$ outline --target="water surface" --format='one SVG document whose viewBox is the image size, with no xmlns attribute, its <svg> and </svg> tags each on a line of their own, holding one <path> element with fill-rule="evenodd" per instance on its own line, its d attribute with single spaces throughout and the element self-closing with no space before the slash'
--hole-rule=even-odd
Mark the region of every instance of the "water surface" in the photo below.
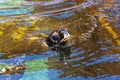
<svg viewBox="0 0 120 80">
<path fill-rule="evenodd" d="M 3 6 L 0 11 L 0 16 L 5 16 L 1 18 L 4 19 L 4 23 L 5 22 L 9 19 L 8 17 L 6 21 L 6 16 L 10 16 L 11 20 L 16 20 L 14 19 L 20 20 L 19 25 L 31 26 L 29 25 L 33 24 L 28 20 L 40 19 L 42 23 L 36 23 L 35 25 L 43 26 L 45 27 L 41 29 L 43 30 L 37 30 L 37 29 L 31 34 L 27 37 L 39 34 L 39 32 L 42 32 L 48 34 L 49 34 L 50 29 L 52 32 L 53 28 L 57 28 L 61 25 L 67 27 L 71 34 L 74 45 L 74 46 L 71 50 L 71 59 L 66 61 L 69 63 L 65 64 L 64 63 L 56 60 L 55 52 L 53 51 L 48 50 L 42 53 L 29 55 L 15 56 L 17 57 L 6 59 L 0 59 L 0 66 L 1 70 L 4 66 L 11 64 L 22 64 L 26 65 L 26 69 L 24 73 L 25 74 L 12 74 L 0 75 L 0 80 L 120 80 L 120 41 L 119 32 L 120 24 L 119 20 L 120 12 L 119 7 L 120 9 L 120 1 L 118 0 L 81 0 L 82 1 L 76 0 L 44 0 L 46 1 L 38 0 L 32 0 L 22 1 L 14 0 L 15 3 L 12 4 L 12 6 L 5 5 L 5 2 L 3 1 L 0 2 L 0 6 Z M 35 48 L 29 49 L 27 49 L 32 51 L 38 49 L 36 46 Z M 26 8 L 26 7 L 30 7 L 28 6 L 32 7 L 32 11 Z M 18 14 L 24 14 L 24 16 L 16 15 Z M 26 32 L 26 34 L 30 33 L 31 32 Z M 41 16 L 42 18 L 43 16 L 43 22 L 42 20 Z M 31 47 L 35 46 L 37 45 L 33 45 Z M 49 31 L 45 30 L 48 29 Z M 18 50 L 22 50 L 22 47 L 21 49 Z"/>
</svg>

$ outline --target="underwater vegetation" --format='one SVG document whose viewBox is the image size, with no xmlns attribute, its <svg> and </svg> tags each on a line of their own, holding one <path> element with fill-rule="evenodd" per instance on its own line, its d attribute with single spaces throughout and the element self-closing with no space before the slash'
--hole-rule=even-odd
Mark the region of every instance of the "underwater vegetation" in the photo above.
<svg viewBox="0 0 120 80">
<path fill-rule="evenodd" d="M 0 52 L 4 52 L 6 56 L 3 57 L 5 57 L 10 54 L 14 54 L 15 56 L 15 54 L 20 55 L 24 53 L 24 54 L 27 53 L 25 54 L 38 53 L 44 51 L 43 47 L 41 45 L 41 40 L 44 39 L 45 35 L 46 37 L 47 35 L 44 30 L 43 30 L 41 26 L 37 25 L 38 23 L 39 25 L 39 20 L 35 19 L 37 20 L 35 20 L 31 22 L 29 20 L 28 26 L 26 25 L 21 25 L 22 21 L 21 22 L 19 21 L 14 21 L 5 23 L 1 23 L 0 26 Z"/>
</svg>

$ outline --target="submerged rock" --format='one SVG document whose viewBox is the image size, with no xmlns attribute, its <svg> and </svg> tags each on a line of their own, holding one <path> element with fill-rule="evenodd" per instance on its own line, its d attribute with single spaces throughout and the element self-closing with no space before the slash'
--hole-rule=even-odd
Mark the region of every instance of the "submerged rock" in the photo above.
<svg viewBox="0 0 120 80">
<path fill-rule="evenodd" d="M 5 67 L 0 71 L 0 74 L 13 74 L 18 73 L 19 74 L 23 74 L 26 68 L 26 66 L 24 65 L 9 65 Z"/>
</svg>

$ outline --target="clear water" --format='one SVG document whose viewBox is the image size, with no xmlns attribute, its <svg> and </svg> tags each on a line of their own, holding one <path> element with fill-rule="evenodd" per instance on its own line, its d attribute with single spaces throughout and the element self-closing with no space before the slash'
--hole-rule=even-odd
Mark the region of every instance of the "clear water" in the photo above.
<svg viewBox="0 0 120 80">
<path fill-rule="evenodd" d="M 5 59 L 0 59 L 0 69 L 1 69 L 5 66 L 11 64 L 22 64 L 26 65 L 26 69 L 24 73 L 25 74 L 10 74 L 0 75 L 0 80 L 120 80 L 120 50 L 120 44 L 117 43 L 117 40 L 120 40 L 118 37 L 118 39 L 114 39 L 114 33 L 119 34 L 119 26 L 120 24 L 118 16 L 120 16 L 120 9 L 119 11 L 120 5 L 120 1 L 118 0 L 113 0 L 109 1 L 105 0 L 84 0 L 79 3 L 79 0 L 73 1 L 74 2 L 64 0 L 60 0 L 42 1 L 36 2 L 38 1 L 23 1 L 13 0 L 16 2 L 11 5 L 11 2 L 6 5 L 5 1 L 0 1 L 1 10 L 0 11 L 0 16 L 4 16 L 13 15 L 20 16 L 17 14 L 25 14 L 27 15 L 31 13 L 30 17 L 39 17 L 45 15 L 52 17 L 58 20 L 69 19 L 70 17 L 70 19 L 74 16 L 76 16 L 71 22 L 69 21 L 62 24 L 70 26 L 69 30 L 73 36 L 73 39 L 75 43 L 71 53 L 71 58 L 72 59 L 68 60 L 68 64 L 63 64 L 65 63 L 56 60 L 55 52 L 53 51 L 47 51 L 40 54 L 29 55 L 17 56 L 15 58 Z M 108 32 L 102 27 L 101 29 L 101 26 L 106 22 L 104 22 L 100 24 L 98 23 L 96 28 L 94 29 L 94 33 L 90 36 L 92 37 L 82 44 L 81 44 L 79 39 L 81 32 L 76 30 L 79 30 L 73 27 L 78 26 L 81 24 L 89 22 L 89 20 L 82 16 L 89 14 L 91 14 L 88 16 L 93 16 L 95 15 L 89 12 L 93 12 L 97 13 L 95 14 L 100 13 L 95 17 L 106 17 L 111 20 L 115 22 L 115 26 L 111 25 L 114 31 L 110 33 L 108 30 Z M 26 6 L 32 6 L 34 14 L 32 14 L 29 10 L 24 8 L 21 4 L 22 2 L 26 8 Z M 39 9 L 41 5 L 45 7 L 40 10 Z M 85 31 L 88 29 L 84 26 L 83 31 Z M 38 11 L 36 11 L 36 5 L 38 5 Z M 80 14 L 78 17 L 78 13 L 84 13 L 82 15 Z M 20 9 L 12 9 L 16 7 Z M 84 20 L 80 22 L 79 19 L 80 19 Z M 113 35 L 113 36 L 108 36 L 108 34 Z M 96 24 L 94 24 L 91 27 L 95 26 Z M 96 20 L 92 23 L 97 22 Z M 6 10 L 5 8 L 10 8 Z M 67 24 L 67 23 L 71 23 L 72 24 Z M 7 0 L 10 1 L 12 0 Z"/>
</svg>

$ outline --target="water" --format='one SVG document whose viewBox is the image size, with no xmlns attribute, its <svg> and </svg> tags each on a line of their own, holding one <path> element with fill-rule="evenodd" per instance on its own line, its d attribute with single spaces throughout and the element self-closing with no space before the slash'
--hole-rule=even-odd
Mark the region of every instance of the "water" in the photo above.
<svg viewBox="0 0 120 80">
<path fill-rule="evenodd" d="M 0 8 L 10 8 L 19 7 L 22 3 L 24 0 L 1 0 L 0 3 L 0 5 L 1 3 Z"/>
<path fill-rule="evenodd" d="M 7 35 L 1 37 L 0 42 L 4 41 L 4 45 L 0 47 L 0 51 L 3 52 L 9 50 L 14 50 L 16 51 L 12 51 L 16 53 L 23 52 L 27 51 L 27 53 L 32 53 L 30 52 L 39 50 L 37 53 L 39 52 L 41 48 L 35 46 L 39 46 L 39 42 L 38 44 L 36 40 L 33 44 L 31 39 L 31 41 L 25 43 L 26 39 L 26 35 L 28 40 L 32 35 L 32 39 L 37 39 L 37 35 L 41 34 L 41 32 L 47 34 L 54 28 L 59 28 L 59 26 L 63 26 L 67 27 L 71 34 L 74 45 L 74 46 L 71 51 L 71 59 L 67 60 L 67 65 L 62 62 L 56 60 L 55 52 L 53 51 L 47 50 L 43 52 L 38 54 L 26 55 L 22 55 L 16 56 L 13 58 L 4 59 L 0 59 L 0 69 L 1 69 L 7 65 L 13 64 L 14 65 L 22 64 L 26 65 L 26 69 L 24 73 L 25 74 L 10 74 L 0 75 L 0 80 L 120 80 L 120 45 L 120 41 L 119 32 L 120 24 L 119 20 L 120 12 L 119 7 L 120 9 L 120 1 L 118 0 L 80 0 L 50 0 L 41 1 L 43 0 L 38 1 L 36 0 L 26 1 L 20 0 L 22 1 L 14 0 L 14 2 L 11 6 L 11 2 L 9 2 L 9 5 L 5 5 L 5 1 L 0 1 L 0 14 L 1 17 L 0 20 L 3 23 L 9 22 L 9 19 L 15 21 L 15 20 L 19 20 L 20 21 L 16 23 L 21 29 L 21 24 L 26 34 L 23 38 L 25 41 L 23 39 L 23 43 L 17 42 L 15 47 L 9 45 L 14 45 L 12 41 L 8 40 L 11 42 L 10 44 L 6 38 L 5 41 L 3 37 L 7 37 L 7 39 L 9 35 L 5 32 Z M 30 32 L 26 30 L 26 25 L 28 29 L 32 25 L 33 27 L 34 25 L 41 26 L 43 27 L 40 30 L 37 26 L 33 31 L 30 28 Z M 11 32 L 7 26 L 7 31 L 9 31 L 10 35 L 16 30 L 16 28 L 12 28 L 13 31 Z M 33 21 L 34 23 L 34 19 L 40 20 L 40 23 L 35 23 L 33 26 L 32 23 Z M 4 54 L 5 53 L 1 53 L 0 55 Z M 29 7 L 33 9 L 31 9 L 27 8 Z M 0 30 L 2 30 L 1 27 Z M 10 1 L 12 0 L 7 0 Z M 30 49 L 29 47 L 30 44 Z"/>
<path fill-rule="evenodd" d="M 22 3 L 25 1 L 23 0 L 3 0 L 5 1 L 0 1 L 0 16 L 4 16 L 13 15 L 23 14 L 27 14 L 31 13 L 31 9 L 26 7 L 22 6 Z"/>
</svg>

